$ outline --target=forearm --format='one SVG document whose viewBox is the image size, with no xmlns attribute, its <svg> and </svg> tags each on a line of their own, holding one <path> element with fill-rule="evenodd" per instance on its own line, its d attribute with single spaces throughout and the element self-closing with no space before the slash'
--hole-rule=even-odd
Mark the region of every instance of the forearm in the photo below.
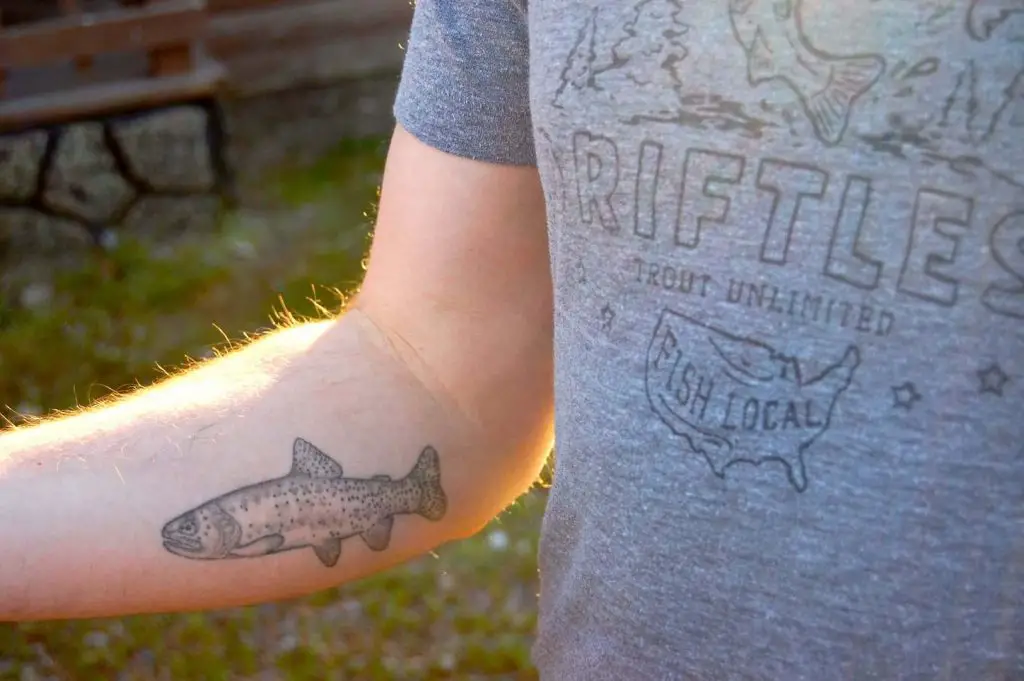
<svg viewBox="0 0 1024 681">
<path fill-rule="evenodd" d="M 490 415 L 502 413 L 494 404 L 472 408 L 431 380 L 430 368 L 417 365 L 416 348 L 403 346 L 354 310 L 339 320 L 288 328 L 137 394 L 83 413 L 0 435 L 0 620 L 83 617 L 214 608 L 291 597 L 344 582 L 393 565 L 472 532 L 530 484 L 543 460 L 551 433 L 544 389 L 548 376 L 528 377 L 508 389 L 507 417 L 497 424 Z M 322 461 L 306 441 L 337 462 Z"/>
</svg>

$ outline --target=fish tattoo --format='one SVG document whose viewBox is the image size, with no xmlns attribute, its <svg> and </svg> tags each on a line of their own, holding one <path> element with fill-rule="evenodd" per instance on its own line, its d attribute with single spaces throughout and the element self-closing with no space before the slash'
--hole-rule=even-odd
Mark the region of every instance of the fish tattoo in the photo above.
<svg viewBox="0 0 1024 681">
<path fill-rule="evenodd" d="M 846 56 L 829 53 L 814 46 L 804 32 L 801 11 L 803 0 L 729 0 L 729 14 L 736 38 L 747 55 L 748 80 L 752 86 L 775 80 L 785 83 L 798 97 L 819 139 L 830 145 L 837 144 L 845 133 L 854 103 L 877 82 L 885 68 L 885 61 L 880 55 L 868 54 Z"/>
<path fill-rule="evenodd" d="M 204 560 L 256 557 L 309 547 L 324 566 L 333 568 L 340 558 L 342 540 L 359 535 L 371 550 L 382 551 L 388 547 L 395 515 L 417 514 L 431 521 L 441 520 L 447 511 L 447 497 L 441 486 L 440 460 L 436 450 L 428 445 L 423 449 L 411 471 L 403 478 L 394 481 L 388 475 L 376 475 L 369 478 L 346 478 L 338 462 L 304 439 L 298 437 L 293 444 L 292 467 L 284 476 L 235 489 L 187 511 L 165 524 L 161 533 L 164 547 L 173 554 L 189 559 Z"/>
</svg>

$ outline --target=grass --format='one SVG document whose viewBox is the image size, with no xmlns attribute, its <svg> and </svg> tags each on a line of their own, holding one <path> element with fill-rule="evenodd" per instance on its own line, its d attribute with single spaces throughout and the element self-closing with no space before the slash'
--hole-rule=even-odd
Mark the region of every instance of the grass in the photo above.
<svg viewBox="0 0 1024 681">
<path fill-rule="evenodd" d="M 218 234 L 194 236 L 157 253 L 125 235 L 113 249 L 100 253 L 84 268 L 60 273 L 48 304 L 30 309 L 0 305 L 0 404 L 28 413 L 75 406 L 137 382 L 146 383 L 161 375 L 157 366 L 179 366 L 186 356 L 204 356 L 224 341 L 220 328 L 233 337 L 270 325 L 270 313 L 283 305 L 300 314 L 315 314 L 314 297 L 331 306 L 331 289 L 346 290 L 358 285 L 370 236 L 374 204 L 384 148 L 381 140 L 354 141 L 330 152 L 315 167 L 269 179 L 268 192 L 279 198 L 280 210 L 228 214 Z"/>
<path fill-rule="evenodd" d="M 47 304 L 30 310 L 0 304 L 0 402 L 10 419 L 88 403 L 113 391 L 149 383 L 187 359 L 207 356 L 231 339 L 269 327 L 273 315 L 286 309 L 300 315 L 316 315 L 318 304 L 336 310 L 341 295 L 359 285 L 370 239 L 384 150 L 383 139 L 350 142 L 330 151 L 313 167 L 283 171 L 267 179 L 267 190 L 280 206 L 279 210 L 231 212 L 215 234 L 197 235 L 158 253 L 126 238 L 81 269 L 60 274 Z M 331 679 L 536 679 L 528 654 L 535 622 L 537 529 L 544 505 L 542 490 L 526 495 L 477 536 L 392 570 L 299 600 L 204 613 L 0 626 L 0 680 L 51 679 L 68 680 L 165 679 L 291 681 Z"/>
</svg>

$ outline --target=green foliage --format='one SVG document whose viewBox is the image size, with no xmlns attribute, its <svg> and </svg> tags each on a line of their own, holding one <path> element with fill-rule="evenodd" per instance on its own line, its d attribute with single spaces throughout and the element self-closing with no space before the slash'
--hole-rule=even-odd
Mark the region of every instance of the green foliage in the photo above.
<svg viewBox="0 0 1024 681">
<path fill-rule="evenodd" d="M 318 304 L 337 310 L 339 293 L 357 286 L 362 277 L 385 148 L 382 140 L 352 142 L 330 152 L 314 167 L 268 179 L 279 209 L 230 213 L 216 233 L 196 235 L 170 248 L 150 248 L 124 234 L 115 248 L 96 254 L 81 268 L 60 273 L 55 282 L 51 298 L 44 306 L 20 308 L 9 303 L 0 304 L 0 404 L 16 411 L 40 412 L 71 408 L 138 383 L 147 384 L 184 363 L 187 357 L 201 358 L 226 342 L 221 330 L 229 331 L 233 340 L 271 325 L 270 311 L 283 306 L 298 316 L 318 316 Z"/>
<path fill-rule="evenodd" d="M 508 681 L 537 679 L 528 659 L 535 619 L 537 530 L 545 502 L 542 489 L 523 497 L 477 536 L 388 571 L 294 601 L 197 614 L 134 617 L 85 621 L 0 625 L 0 681 L 43 678 L 107 681 L 137 679 L 320 681 L 326 679 L 503 679 Z M 315 317 L 321 308 L 338 309 L 341 295 L 359 285 L 369 242 L 384 153 L 384 140 L 353 141 L 331 151 L 312 168 L 282 173 L 270 182 L 280 209 L 230 213 L 217 233 L 200 235 L 170 250 L 155 252 L 127 239 L 80 270 L 62 273 L 48 306 L 30 310 L 0 305 L 0 404 L 40 412 L 83 405 L 112 391 L 152 382 L 163 374 L 227 344 L 273 325 L 272 311 Z"/>
</svg>

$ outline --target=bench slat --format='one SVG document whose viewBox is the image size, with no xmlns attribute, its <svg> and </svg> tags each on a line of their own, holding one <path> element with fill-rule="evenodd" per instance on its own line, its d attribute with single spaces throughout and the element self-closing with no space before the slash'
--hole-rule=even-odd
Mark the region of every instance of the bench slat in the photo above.
<svg viewBox="0 0 1024 681">
<path fill-rule="evenodd" d="M 209 8 L 212 13 L 242 11 L 262 8 L 274 5 L 294 4 L 294 0 L 207 0 Z"/>
<path fill-rule="evenodd" d="M 220 64 L 212 61 L 201 64 L 190 73 L 160 78 L 143 78 L 87 86 L 68 91 L 6 100 L 0 99 L 0 133 L 31 126 L 59 124 L 95 115 L 104 115 L 136 109 L 156 107 L 194 99 L 216 96 L 224 80 L 225 72 Z"/>
<path fill-rule="evenodd" d="M 112 10 L 40 22 L 24 27 L 6 28 L 0 31 L 0 69 L 39 66 L 63 60 L 94 56 L 105 53 L 141 50 L 190 43 L 204 35 L 207 26 L 208 16 L 205 2 L 198 0 L 162 0 L 137 8 Z"/>
</svg>

